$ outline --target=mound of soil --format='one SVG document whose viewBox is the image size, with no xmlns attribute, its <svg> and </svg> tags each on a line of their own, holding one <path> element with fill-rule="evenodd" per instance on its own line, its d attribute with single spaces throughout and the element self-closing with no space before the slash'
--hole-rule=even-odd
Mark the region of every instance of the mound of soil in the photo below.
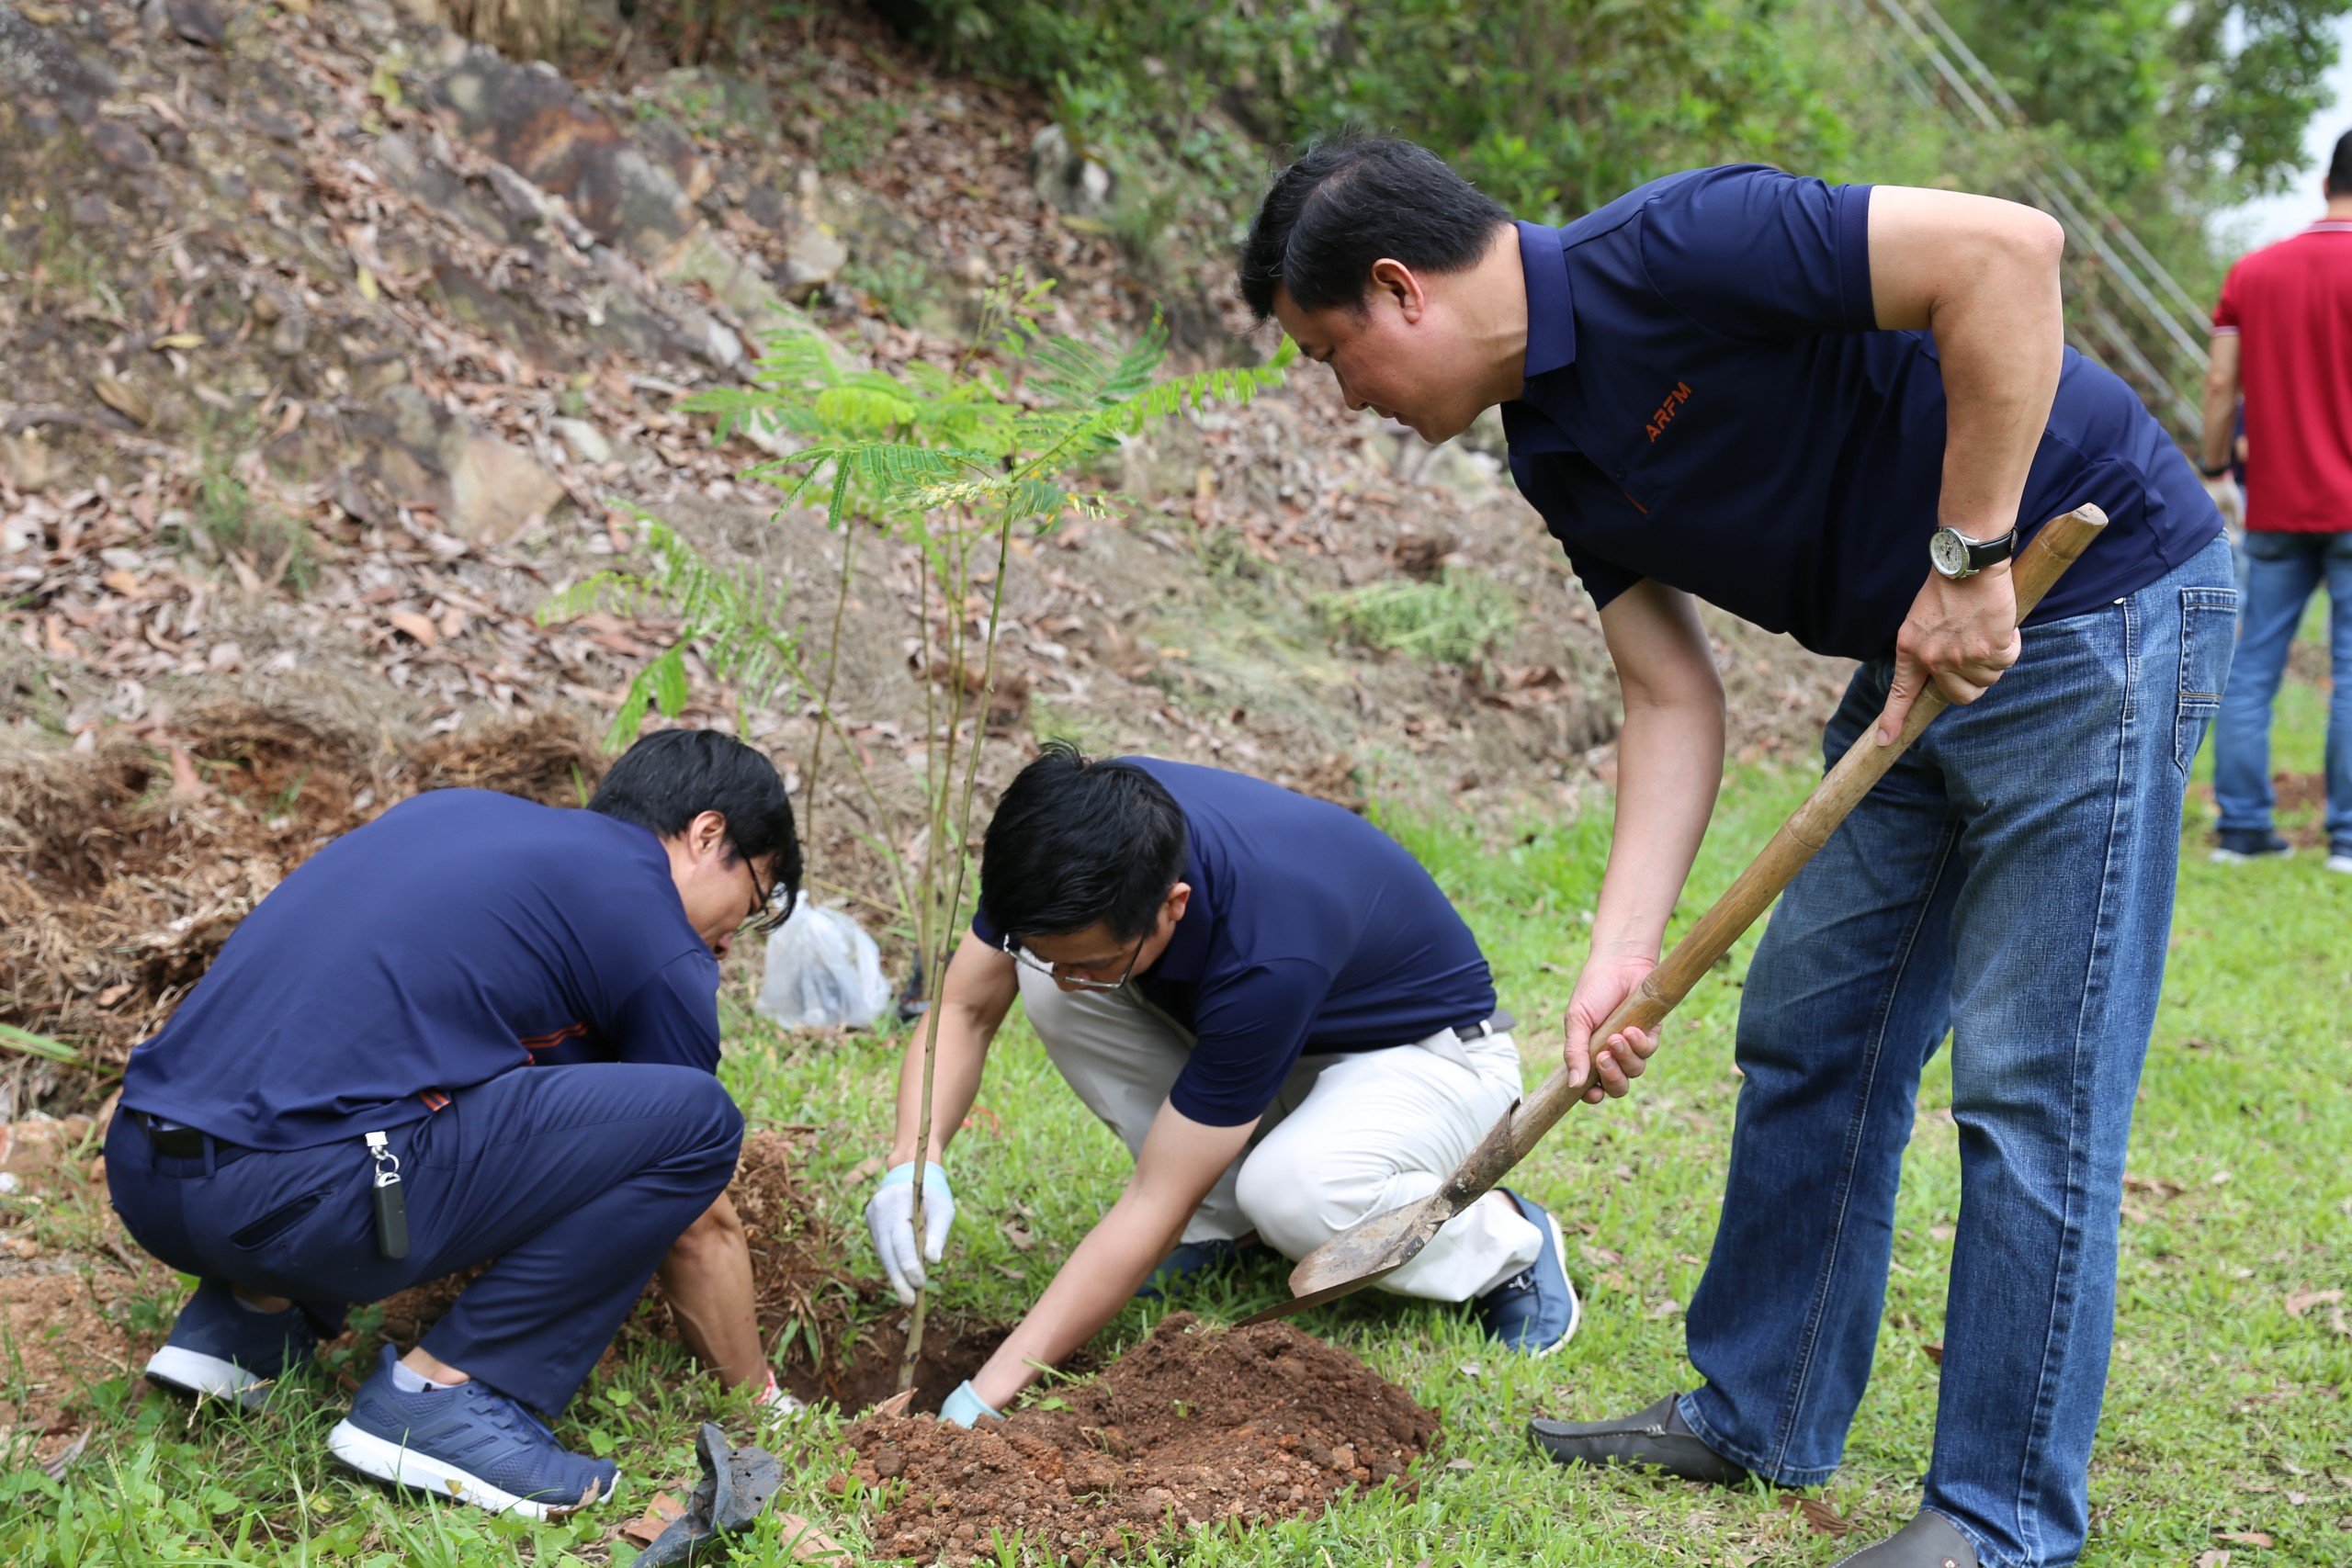
<svg viewBox="0 0 2352 1568">
<path fill-rule="evenodd" d="M 1033 1408 L 968 1431 L 926 1418 L 869 1416 L 844 1434 L 858 1458 L 848 1473 L 892 1499 L 871 1530 L 878 1550 L 893 1556 L 967 1563 L 994 1558 L 991 1538 L 1027 1538 L 1069 1562 L 1137 1552 L 1169 1532 L 1232 1520 L 1247 1524 L 1317 1515 L 1349 1486 L 1384 1484 L 1412 1489 L 1407 1468 L 1429 1447 L 1438 1418 L 1354 1358 L 1282 1322 L 1217 1332 L 1179 1313 L 1096 1380 L 1056 1389 L 1060 1408 Z"/>
<path fill-rule="evenodd" d="M 0 744 L 0 1021 L 70 1041 L 98 1066 L 119 1068 L 132 1046 L 160 1027 L 243 917 L 293 867 L 334 836 L 361 824 L 392 802 L 430 787 L 491 787 L 552 804 L 578 806 L 605 764 L 592 739 L 571 718 L 553 714 L 500 722 L 430 741 L 403 760 L 390 743 L 292 710 L 238 703 L 200 707 L 146 741 L 119 737 L 85 754 Z M 67 1110 L 86 1107 L 104 1080 L 30 1061 L 17 1069 L 46 1080 L 24 1086 L 16 1102 Z"/>
</svg>

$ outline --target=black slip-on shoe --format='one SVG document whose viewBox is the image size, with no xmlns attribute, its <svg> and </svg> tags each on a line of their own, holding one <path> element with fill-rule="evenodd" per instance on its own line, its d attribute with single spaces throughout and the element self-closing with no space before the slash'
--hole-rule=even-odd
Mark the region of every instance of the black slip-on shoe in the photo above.
<svg viewBox="0 0 2352 1568">
<path fill-rule="evenodd" d="M 1647 1408 L 1628 1416 L 1588 1424 L 1532 1419 L 1528 1427 L 1530 1441 L 1555 1461 L 1562 1464 L 1620 1465 L 1653 1468 L 1680 1478 L 1724 1487 L 1745 1485 L 1749 1474 L 1743 1467 L 1715 1452 L 1688 1429 L 1676 1413 L 1677 1396 L 1670 1394 Z"/>
<path fill-rule="evenodd" d="M 1947 1519 L 1925 1509 L 1894 1537 L 1841 1560 L 1836 1568 L 1979 1568 L 1979 1558 L 1972 1544 Z"/>
</svg>

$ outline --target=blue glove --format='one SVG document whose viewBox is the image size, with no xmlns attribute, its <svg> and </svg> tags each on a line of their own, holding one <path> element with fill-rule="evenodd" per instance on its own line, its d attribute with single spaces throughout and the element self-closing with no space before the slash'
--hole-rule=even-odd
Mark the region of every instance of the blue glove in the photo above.
<svg viewBox="0 0 2352 1568">
<path fill-rule="evenodd" d="M 939 1419 L 968 1429 L 982 1416 L 1002 1420 L 1002 1413 L 987 1404 L 978 1394 L 969 1381 L 965 1381 L 954 1391 L 944 1403 Z"/>
<path fill-rule="evenodd" d="M 895 1166 L 881 1179 L 865 1212 L 869 1233 L 885 1272 L 901 1304 L 912 1304 L 916 1291 L 927 1283 L 923 1262 L 940 1262 L 956 1208 L 945 1169 L 935 1162 L 923 1162 L 924 1234 L 919 1242 L 912 1230 L 914 1161 Z"/>
</svg>

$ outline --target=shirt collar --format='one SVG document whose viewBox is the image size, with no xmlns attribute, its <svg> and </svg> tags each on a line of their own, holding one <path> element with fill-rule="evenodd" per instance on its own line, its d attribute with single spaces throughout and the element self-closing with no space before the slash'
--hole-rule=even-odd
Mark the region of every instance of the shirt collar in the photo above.
<svg viewBox="0 0 2352 1568">
<path fill-rule="evenodd" d="M 1571 364 L 1577 356 L 1571 291 L 1559 231 L 1547 226 L 1521 221 L 1517 223 L 1527 300 L 1527 341 L 1524 375 L 1529 380 Z"/>
<path fill-rule="evenodd" d="M 2333 231 L 2352 231 L 2352 219 L 2322 219 L 2310 225 L 2310 231 L 2328 232 Z"/>
<path fill-rule="evenodd" d="M 1188 852 L 1184 880 L 1192 890 L 1186 909 L 1160 956 L 1139 979 L 1176 984 L 1197 983 L 1204 970 L 1213 933 L 1214 917 L 1209 907 L 1208 895 L 1197 856 Z"/>
</svg>

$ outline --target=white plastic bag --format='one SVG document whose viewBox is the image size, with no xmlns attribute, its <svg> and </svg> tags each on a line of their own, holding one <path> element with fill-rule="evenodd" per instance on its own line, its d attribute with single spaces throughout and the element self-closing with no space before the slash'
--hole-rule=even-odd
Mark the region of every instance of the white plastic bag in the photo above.
<svg viewBox="0 0 2352 1568">
<path fill-rule="evenodd" d="M 879 1016 L 891 1000 L 876 942 L 845 913 L 802 900 L 784 925 L 768 938 L 765 947 L 763 981 L 757 1006 L 761 1013 L 790 1028 L 865 1027 Z"/>
</svg>

